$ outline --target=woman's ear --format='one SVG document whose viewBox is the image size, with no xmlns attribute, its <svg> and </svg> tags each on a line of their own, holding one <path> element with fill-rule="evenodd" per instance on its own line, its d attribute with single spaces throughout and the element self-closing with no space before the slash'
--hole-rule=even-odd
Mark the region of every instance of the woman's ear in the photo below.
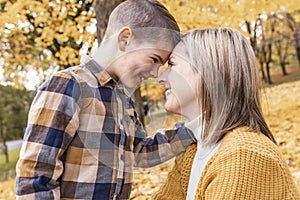
<svg viewBox="0 0 300 200">
<path fill-rule="evenodd" d="M 130 44 L 129 43 L 133 36 L 132 31 L 130 28 L 131 27 L 124 27 L 120 29 L 118 37 L 118 46 L 120 51 L 125 51 L 126 47 Z"/>
</svg>

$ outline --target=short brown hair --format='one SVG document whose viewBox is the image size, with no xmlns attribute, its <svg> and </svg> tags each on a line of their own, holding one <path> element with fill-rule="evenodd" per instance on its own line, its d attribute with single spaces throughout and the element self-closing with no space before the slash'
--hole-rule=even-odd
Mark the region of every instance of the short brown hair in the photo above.
<svg viewBox="0 0 300 200">
<path fill-rule="evenodd" d="M 166 29 L 171 33 L 172 31 L 171 38 L 174 46 L 179 42 L 180 38 L 180 29 L 174 17 L 170 13 L 165 6 L 156 0 L 127 0 L 116 7 L 110 15 L 108 24 L 106 32 L 104 38 L 106 39 L 114 34 L 121 28 L 125 26 L 129 27 L 134 31 L 143 28 L 148 28 L 152 27 Z M 149 33 L 149 31 L 142 32 L 144 37 L 150 36 L 156 36 L 156 39 L 159 35 L 155 33 Z M 144 33 L 148 33 L 146 36 Z M 153 30 L 158 30 L 157 28 Z"/>
</svg>

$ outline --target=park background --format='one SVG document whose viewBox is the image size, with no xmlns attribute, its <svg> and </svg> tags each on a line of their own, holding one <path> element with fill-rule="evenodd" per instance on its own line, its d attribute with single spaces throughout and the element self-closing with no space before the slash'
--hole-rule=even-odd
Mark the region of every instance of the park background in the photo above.
<svg viewBox="0 0 300 200">
<path fill-rule="evenodd" d="M 0 0 L 0 131 L 0 199 L 15 199 L 14 185 L 15 179 L 15 165 L 19 155 L 19 147 L 13 150 L 8 147 L 9 141 L 21 139 L 26 125 L 28 111 L 34 90 L 54 72 L 79 63 L 80 55 L 91 52 L 103 36 L 109 14 L 115 6 L 123 1 L 120 0 Z M 300 60 L 300 3 L 294 0 L 212 0 L 208 1 L 200 0 L 160 0 L 177 19 L 183 33 L 195 28 L 216 27 L 232 27 L 242 32 L 249 40 L 256 54 L 263 83 L 262 92 L 264 114 L 290 169 L 300 192 Z M 144 81 L 135 95 L 135 101 L 146 127 L 147 131 L 151 133 L 160 128 L 172 128 L 177 121 L 185 121 L 182 117 L 168 113 L 163 110 L 163 88 L 153 80 Z M 135 169 L 133 188 L 131 199 L 150 199 L 150 194 L 157 190 L 166 177 L 173 164 L 174 158 L 168 162 L 149 169 Z M 143 105 L 149 105 L 149 112 L 143 117 Z"/>
</svg>

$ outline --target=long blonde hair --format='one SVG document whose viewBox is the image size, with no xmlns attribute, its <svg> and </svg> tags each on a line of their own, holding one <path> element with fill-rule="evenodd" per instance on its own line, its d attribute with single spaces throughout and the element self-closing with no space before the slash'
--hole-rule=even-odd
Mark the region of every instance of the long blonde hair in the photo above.
<svg viewBox="0 0 300 200">
<path fill-rule="evenodd" d="M 265 135 L 272 141 L 276 143 L 262 115 L 260 99 L 260 82 L 256 58 L 252 49 L 247 39 L 239 32 L 230 28 L 210 28 L 208 29 L 199 29 L 191 31 L 182 38 L 182 42 L 185 44 L 189 59 L 194 69 L 199 75 L 199 96 L 200 112 L 205 114 L 203 118 L 204 130 L 201 137 L 203 145 L 211 145 L 215 144 L 223 138 L 227 132 L 237 127 L 246 126 Z"/>
</svg>

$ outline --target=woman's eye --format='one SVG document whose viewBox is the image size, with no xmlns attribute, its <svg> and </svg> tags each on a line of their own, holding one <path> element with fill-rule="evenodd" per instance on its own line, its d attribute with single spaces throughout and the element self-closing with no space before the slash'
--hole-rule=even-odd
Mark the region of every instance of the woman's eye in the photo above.
<svg viewBox="0 0 300 200">
<path fill-rule="evenodd" d="M 174 63 L 170 61 L 168 61 L 168 66 L 171 67 L 175 64 Z"/>
</svg>

